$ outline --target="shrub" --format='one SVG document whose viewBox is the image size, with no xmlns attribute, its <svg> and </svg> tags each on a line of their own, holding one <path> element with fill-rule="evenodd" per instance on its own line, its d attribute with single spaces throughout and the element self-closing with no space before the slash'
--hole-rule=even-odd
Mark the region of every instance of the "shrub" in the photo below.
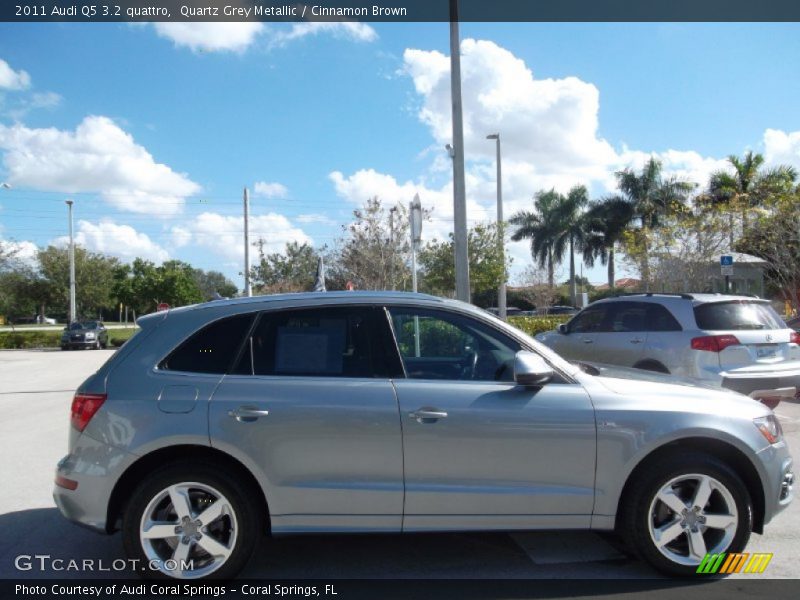
<svg viewBox="0 0 800 600">
<path fill-rule="evenodd" d="M 23 331 L 5 332 L 0 332 L 0 349 L 23 349 L 56 348 L 60 347 L 60 343 L 62 331 L 43 330 L 21 330 Z M 115 340 L 120 340 L 120 347 L 124 341 L 131 337 L 137 329 L 135 328 L 128 328 L 126 329 L 109 329 L 109 343 L 116 346 Z"/>
<path fill-rule="evenodd" d="M 508 318 L 508 322 L 513 326 L 532 336 L 545 331 L 556 329 L 559 324 L 567 322 L 572 317 L 569 315 L 554 315 L 550 316 L 513 316 Z"/>
</svg>

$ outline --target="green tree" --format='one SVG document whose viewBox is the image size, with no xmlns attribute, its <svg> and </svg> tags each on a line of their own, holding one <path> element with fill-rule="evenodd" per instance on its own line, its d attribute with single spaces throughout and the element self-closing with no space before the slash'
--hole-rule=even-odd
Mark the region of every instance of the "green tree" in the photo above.
<svg viewBox="0 0 800 600">
<path fill-rule="evenodd" d="M 217 271 L 205 271 L 201 269 L 193 269 L 193 275 L 202 296 L 206 301 L 214 298 L 216 294 L 223 297 L 233 297 L 237 295 L 238 291 L 237 286 L 222 273 Z"/>
<path fill-rule="evenodd" d="M 130 306 L 139 314 L 153 312 L 159 303 L 166 303 L 173 307 L 202 302 L 203 296 L 195 278 L 194 269 L 188 264 L 177 260 L 167 261 L 159 266 L 149 261 L 138 258 L 130 266 L 125 265 L 115 270 L 113 288 L 116 297 L 122 302 Z"/>
<path fill-rule="evenodd" d="M 547 279 L 549 287 L 555 288 L 555 268 L 563 259 L 564 250 L 562 246 L 560 255 L 555 253 L 555 243 L 560 227 L 558 220 L 557 207 L 563 200 L 563 196 L 553 189 L 546 191 L 538 191 L 534 199 L 534 211 L 521 211 L 512 216 L 509 222 L 514 228 L 511 238 L 514 242 L 526 239 L 530 240 L 532 257 L 540 267 L 547 269 Z"/>
<path fill-rule="evenodd" d="M 585 215 L 586 231 L 582 252 L 585 263 L 591 268 L 597 259 L 608 268 L 608 284 L 610 289 L 615 288 L 615 248 L 623 239 L 625 233 L 628 229 L 634 216 L 632 204 L 620 196 L 613 196 L 594 202 L 590 205 Z"/>
<path fill-rule="evenodd" d="M 118 259 L 89 251 L 77 245 L 75 251 L 75 272 L 77 313 L 79 317 L 96 316 L 100 310 L 113 307 L 112 289 L 114 280 L 114 272 L 119 263 Z M 68 312 L 69 300 L 69 247 L 49 246 L 37 252 L 38 269 L 41 280 L 38 296 L 41 304 L 42 313 L 48 305 L 64 312 Z"/>
<path fill-rule="evenodd" d="M 753 208 L 765 204 L 770 196 L 789 191 L 797 177 L 797 171 L 791 166 L 781 165 L 768 169 L 763 169 L 765 160 L 761 154 L 749 151 L 741 158 L 731 154 L 727 159 L 734 171 L 715 171 L 710 177 L 707 192 L 702 199 L 708 203 L 716 206 L 727 212 L 729 219 L 728 228 L 730 248 L 734 247 L 734 235 L 733 214 L 738 211 L 741 215 L 742 234 L 746 233 L 749 211 Z"/>
<path fill-rule="evenodd" d="M 554 249 L 556 253 L 560 253 L 560 248 L 568 245 L 568 249 L 570 260 L 570 297 L 572 306 L 577 306 L 577 294 L 575 260 L 575 253 L 576 247 L 582 247 L 584 242 L 586 225 L 584 217 L 584 210 L 589 201 L 588 190 L 584 185 L 573 186 L 558 206 L 556 217 L 557 221 L 560 225 L 560 231 L 554 242 Z"/>
<path fill-rule="evenodd" d="M 471 294 L 474 298 L 492 293 L 491 297 L 496 300 L 496 292 L 500 281 L 509 268 L 503 264 L 503 258 L 499 248 L 497 228 L 495 224 L 479 224 L 468 231 L 468 246 Z M 422 290 L 439 295 L 452 296 L 455 288 L 455 273 L 453 236 L 451 233 L 448 241 L 434 241 L 427 244 L 420 250 L 418 258 L 422 273 L 420 284 Z"/>
<path fill-rule="evenodd" d="M 659 226 L 666 217 L 686 211 L 685 202 L 696 185 L 676 178 L 664 178 L 662 174 L 662 163 L 654 158 L 650 158 L 639 173 L 626 169 L 616 173 L 618 187 L 627 201 L 633 205 L 634 214 L 641 222 L 641 228 L 634 233 L 635 242 L 641 247 L 640 273 L 647 287 L 651 282 L 649 250 L 651 231 Z"/>
<path fill-rule="evenodd" d="M 275 293 L 308 291 L 312 289 L 315 281 L 319 253 L 307 243 L 287 242 L 284 251 L 266 254 L 265 249 L 266 242 L 260 238 L 257 243 L 259 250 L 259 262 L 251 270 L 251 277 L 253 285 L 260 293 Z"/>
</svg>

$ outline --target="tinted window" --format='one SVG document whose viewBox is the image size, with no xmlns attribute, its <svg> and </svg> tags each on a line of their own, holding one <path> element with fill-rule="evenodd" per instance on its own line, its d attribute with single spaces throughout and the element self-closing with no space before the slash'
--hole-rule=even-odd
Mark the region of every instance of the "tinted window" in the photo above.
<svg viewBox="0 0 800 600">
<path fill-rule="evenodd" d="M 246 344 L 244 353 L 235 371 L 239 374 L 302 376 L 345 377 L 363 378 L 386 375 L 381 346 L 385 341 L 379 331 L 372 326 L 375 309 L 363 307 L 348 307 L 327 308 L 263 313 Z"/>
<path fill-rule="evenodd" d="M 399 308 L 389 308 L 397 343 L 408 377 L 416 379 L 474 380 L 485 381 L 513 381 L 513 363 L 516 352 L 522 348 L 519 343 L 488 326 L 464 316 L 442 312 Z"/>
<path fill-rule="evenodd" d="M 607 330 L 604 323 L 607 312 L 607 305 L 599 305 L 599 306 L 587 308 L 573 318 L 569 325 L 569 333 L 593 333 Z"/>
<path fill-rule="evenodd" d="M 642 303 L 628 302 L 622 302 L 612 305 L 610 313 L 610 330 L 613 332 L 641 332 L 648 330 L 647 315 L 647 305 Z"/>
<path fill-rule="evenodd" d="M 666 307 L 651 302 L 648 306 L 647 314 L 648 330 L 655 332 L 682 331 L 682 327 Z"/>
<path fill-rule="evenodd" d="M 698 328 L 705 330 L 750 330 L 781 329 L 785 328 L 785 324 L 773 309 L 767 304 L 745 301 L 730 301 L 732 302 L 709 303 L 699 305 L 694 307 L 694 312 Z"/>
<path fill-rule="evenodd" d="M 196 333 L 180 346 L 166 359 L 162 363 L 160 368 L 170 370 L 203 373 L 226 373 L 231 363 L 238 352 L 242 342 L 251 325 L 253 316 L 249 314 L 223 319 L 210 324 Z"/>
</svg>

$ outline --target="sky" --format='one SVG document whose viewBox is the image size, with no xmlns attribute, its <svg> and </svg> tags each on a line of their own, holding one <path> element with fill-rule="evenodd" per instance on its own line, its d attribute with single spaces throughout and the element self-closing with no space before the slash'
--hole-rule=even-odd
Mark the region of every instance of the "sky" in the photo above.
<svg viewBox="0 0 800 600">
<path fill-rule="evenodd" d="M 433 217 L 423 226 L 423 239 L 445 238 L 452 229 L 452 167 L 444 146 L 451 141 L 448 23 L 309 23 L 35 24 L 1 23 L 0 28 L 0 181 L 12 187 L 0 189 L 0 244 L 17 248 L 22 257 L 33 257 L 36 247 L 67 242 L 67 199 L 73 199 L 76 242 L 129 262 L 138 256 L 157 262 L 178 258 L 202 269 L 222 271 L 243 287 L 242 191 L 251 191 L 251 238 L 264 240 L 268 251 L 280 251 L 289 240 L 331 246 L 356 209 L 371 197 L 407 204 L 417 192 Z M 530 208 L 536 191 L 585 184 L 594 199 L 615 192 L 615 171 L 640 167 L 651 155 L 661 160 L 667 173 L 705 184 L 711 171 L 728 168 L 725 157 L 751 150 L 763 153 L 768 163 L 800 166 L 800 24 L 604 24 L 466 23 L 461 26 L 468 223 L 494 221 L 496 208 L 495 145 L 485 135 L 501 133 L 505 215 Z M 531 261 L 527 242 L 510 244 L 513 282 Z M 592 282 L 604 282 L 605 268 L 584 269 Z"/>
</svg>

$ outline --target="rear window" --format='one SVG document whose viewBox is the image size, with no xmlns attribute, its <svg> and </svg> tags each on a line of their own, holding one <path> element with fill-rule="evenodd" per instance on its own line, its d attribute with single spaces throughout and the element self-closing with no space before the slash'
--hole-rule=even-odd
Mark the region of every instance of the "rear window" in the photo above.
<svg viewBox="0 0 800 600">
<path fill-rule="evenodd" d="M 174 351 L 161 363 L 160 368 L 166 370 L 202 373 L 222 374 L 227 372 L 231 362 L 237 354 L 245 336 L 249 329 L 253 318 L 253 314 L 245 314 L 219 320 L 205 327 L 191 337 Z"/>
<path fill-rule="evenodd" d="M 695 318 L 699 329 L 706 330 L 753 330 L 784 329 L 786 326 L 776 312 L 768 304 L 745 301 L 732 301 L 730 302 L 708 303 L 699 305 L 694 307 Z"/>
</svg>

